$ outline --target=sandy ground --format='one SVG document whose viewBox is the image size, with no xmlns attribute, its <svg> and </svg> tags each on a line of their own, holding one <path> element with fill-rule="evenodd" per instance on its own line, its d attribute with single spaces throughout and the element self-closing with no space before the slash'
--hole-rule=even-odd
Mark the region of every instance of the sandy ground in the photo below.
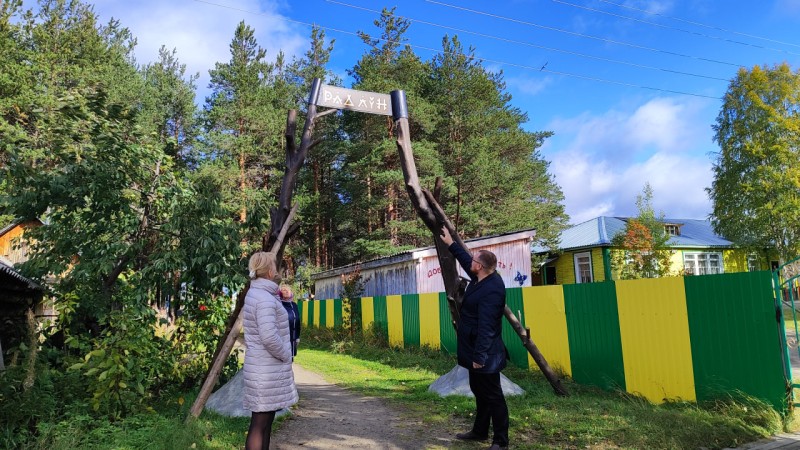
<svg viewBox="0 0 800 450">
<path fill-rule="evenodd" d="M 273 436 L 271 449 L 297 449 L 436 449 L 451 448 L 455 445 L 464 448 L 488 448 L 489 443 L 464 447 L 460 442 L 455 442 L 455 433 L 469 428 L 470 424 L 452 422 L 441 425 L 424 424 L 417 419 L 410 419 L 400 411 L 393 409 L 377 398 L 364 397 L 333 384 L 326 382 L 322 377 L 295 364 L 294 368 L 295 380 L 301 401 L 292 409 L 292 417 L 286 419 Z"/>
</svg>

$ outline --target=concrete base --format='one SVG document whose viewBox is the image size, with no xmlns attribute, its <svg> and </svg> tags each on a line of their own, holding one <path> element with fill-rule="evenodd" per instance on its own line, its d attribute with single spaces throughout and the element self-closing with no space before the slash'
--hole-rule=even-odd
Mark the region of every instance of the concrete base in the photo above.
<svg viewBox="0 0 800 450">
<path fill-rule="evenodd" d="M 208 401 L 206 402 L 205 409 L 227 417 L 251 417 L 251 411 L 247 410 L 242 407 L 244 386 L 244 372 L 241 370 L 224 385 L 210 395 Z M 285 408 L 277 412 L 276 417 L 290 413 L 289 409 Z"/>
<path fill-rule="evenodd" d="M 467 369 L 457 365 L 454 369 L 440 377 L 429 386 L 428 391 L 437 393 L 441 396 L 458 395 L 474 397 L 470 389 L 468 376 L 469 373 Z M 520 395 L 524 394 L 524 390 L 520 387 L 511 381 L 501 373 L 500 375 L 501 381 L 501 385 L 504 395 L 508 396 L 513 395 Z"/>
</svg>

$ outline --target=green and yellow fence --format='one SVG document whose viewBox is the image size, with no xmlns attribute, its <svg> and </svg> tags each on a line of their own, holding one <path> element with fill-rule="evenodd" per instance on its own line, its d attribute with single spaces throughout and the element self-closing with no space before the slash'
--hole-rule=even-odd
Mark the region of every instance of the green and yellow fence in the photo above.
<svg viewBox="0 0 800 450">
<path fill-rule="evenodd" d="M 770 272 L 759 272 L 516 288 L 507 289 L 507 304 L 530 330 L 533 339 L 551 366 L 581 383 L 638 394 L 655 403 L 671 400 L 698 401 L 745 394 L 768 402 L 781 412 L 788 408 L 786 372 Z M 392 346 L 427 346 L 455 353 L 456 341 L 444 293 L 366 297 L 355 300 L 353 310 L 360 315 L 363 329 L 373 326 L 382 330 Z M 342 299 L 299 302 L 304 326 L 340 327 L 346 320 Z M 503 337 L 514 364 L 535 369 L 535 364 L 509 324 L 504 321 Z"/>
</svg>

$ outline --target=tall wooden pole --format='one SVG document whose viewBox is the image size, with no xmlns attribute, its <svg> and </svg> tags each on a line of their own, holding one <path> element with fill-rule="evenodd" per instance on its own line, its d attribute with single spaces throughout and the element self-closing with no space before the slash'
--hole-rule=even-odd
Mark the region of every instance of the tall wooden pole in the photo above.
<svg viewBox="0 0 800 450">
<path fill-rule="evenodd" d="M 297 231 L 299 227 L 293 221 L 298 206 L 291 204 L 298 174 L 310 150 L 321 142 L 313 139 L 315 120 L 329 112 L 317 114 L 316 102 L 322 82 L 318 78 L 313 81 L 307 104 L 307 113 L 300 144 L 296 146 L 297 110 L 289 110 L 285 132 L 286 148 L 286 163 L 279 196 L 279 205 L 271 209 L 271 231 L 262 238 L 262 250 L 276 253 L 276 263 L 280 264 L 286 243 Z M 218 379 L 220 372 L 231 352 L 236 339 L 241 332 L 242 322 L 242 309 L 246 295 L 250 285 L 249 280 L 237 297 L 236 304 L 216 351 L 199 393 L 189 412 L 188 420 L 198 417 L 202 411 Z"/>
<path fill-rule="evenodd" d="M 396 143 L 404 176 L 406 190 L 419 216 L 433 235 L 444 283 L 453 325 L 457 328 L 461 303 L 463 299 L 465 283 L 458 275 L 457 262 L 450 253 L 440 236 L 441 228 L 446 226 L 451 235 L 464 249 L 469 249 L 463 242 L 436 199 L 428 190 L 421 188 L 412 150 L 408 121 L 408 110 L 404 91 L 392 91 L 391 97 L 396 136 Z M 506 306 L 503 313 L 540 369 L 550 383 L 556 394 L 564 396 L 569 395 L 557 375 L 551 368 L 544 357 L 531 339 L 529 330 L 523 328 L 513 312 Z"/>
</svg>

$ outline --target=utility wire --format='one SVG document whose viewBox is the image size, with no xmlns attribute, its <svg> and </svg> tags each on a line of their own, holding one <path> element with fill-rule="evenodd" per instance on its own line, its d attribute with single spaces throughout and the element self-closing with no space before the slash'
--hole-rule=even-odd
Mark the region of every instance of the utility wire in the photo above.
<svg viewBox="0 0 800 450">
<path fill-rule="evenodd" d="M 406 16 L 397 16 L 413 22 L 458 32 L 479 36 L 504 42 L 532 47 L 555 52 L 559 52 L 590 59 L 652 70 L 721 81 L 729 81 L 729 79 L 663 68 L 626 61 L 613 59 L 581 53 L 563 49 L 543 46 L 529 42 L 514 40 L 478 32 L 457 28 L 426 21 L 416 19 Z M 382 12 L 379 11 L 334 0 L 326 0 L 326 2 L 364 11 L 380 14 Z"/>
<path fill-rule="evenodd" d="M 597 40 L 608 43 L 625 46 L 658 53 L 670 54 L 670 55 L 693 59 L 737 67 L 743 67 L 743 65 L 734 63 L 684 54 L 640 45 L 622 41 L 618 41 L 606 38 L 599 37 L 543 25 L 503 16 L 458 6 L 433 0 L 424 0 L 427 2 L 450 8 L 466 11 L 472 13 L 508 21 L 539 28 L 563 33 L 585 38 Z"/>
<path fill-rule="evenodd" d="M 755 44 L 735 40 L 718 36 L 709 35 L 695 31 L 680 28 L 645 20 L 613 13 L 606 11 L 585 6 L 572 3 L 562 0 L 552 0 L 553 2 L 569 6 L 615 17 L 623 19 L 637 22 L 657 27 L 681 32 L 706 38 L 723 41 L 739 45 L 752 47 L 760 49 L 784 53 L 791 55 L 800 56 L 800 53 L 797 53 L 773 47 L 767 47 Z"/>
<path fill-rule="evenodd" d="M 541 72 L 593 81 L 622 86 L 638 88 L 662 92 L 719 100 L 719 97 L 660 88 L 587 76 L 565 72 L 549 70 L 544 67 L 536 67 L 514 63 L 478 57 L 464 54 L 465 57 L 472 60 L 484 61 L 502 65 Z M 289 22 L 311 27 L 317 27 L 324 30 L 358 37 L 362 37 L 358 33 L 295 20 L 280 16 L 282 20 Z M 375 37 L 377 41 L 397 44 L 438 53 L 453 54 L 452 52 L 444 52 L 443 50 L 411 44 L 395 40 L 389 40 Z M 193 0 L 193 1 L 219 7 L 247 13 L 253 15 L 266 15 L 266 13 L 257 12 L 212 2 L 205 0 Z M 368 38 L 374 38 L 370 35 L 365 33 Z"/>
<path fill-rule="evenodd" d="M 619 7 L 647 14 L 658 16 L 677 21 L 697 26 L 716 30 L 743 36 L 755 39 L 796 47 L 800 47 L 800 44 L 796 44 L 773 39 L 756 35 L 736 31 L 685 19 L 673 16 L 666 15 L 659 13 L 651 12 L 647 10 L 613 2 L 608 0 L 597 0 L 599 1 Z"/>
</svg>

